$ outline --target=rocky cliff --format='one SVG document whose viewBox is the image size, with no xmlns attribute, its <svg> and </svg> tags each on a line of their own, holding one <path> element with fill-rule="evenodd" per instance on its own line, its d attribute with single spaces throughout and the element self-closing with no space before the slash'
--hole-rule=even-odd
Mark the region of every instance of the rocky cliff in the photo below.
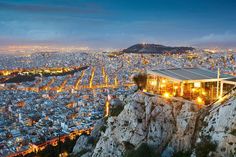
<svg viewBox="0 0 236 157">
<path fill-rule="evenodd" d="M 125 105 L 123 111 L 117 116 L 111 116 L 107 119 L 103 119 L 99 121 L 90 137 L 81 136 L 78 140 L 73 153 L 76 156 L 109 157 L 118 157 L 125 156 L 129 157 L 134 156 L 160 156 L 164 157 L 179 156 L 195 156 L 199 157 L 203 156 L 235 156 L 236 152 L 236 101 L 234 96 L 213 108 L 200 109 L 188 101 L 179 99 L 178 100 L 172 99 L 170 100 L 155 96 L 149 96 L 139 92 L 137 92 L 125 98 L 123 102 Z"/>
<path fill-rule="evenodd" d="M 223 102 L 218 104 L 216 104 L 207 112 L 209 113 L 204 119 L 202 128 L 198 136 L 198 138 L 196 142 L 196 146 L 193 154 L 196 156 L 202 156 L 208 152 L 209 152 L 209 156 L 220 157 L 235 157 L 236 155 L 236 96 L 234 92 L 230 97 Z"/>
</svg>

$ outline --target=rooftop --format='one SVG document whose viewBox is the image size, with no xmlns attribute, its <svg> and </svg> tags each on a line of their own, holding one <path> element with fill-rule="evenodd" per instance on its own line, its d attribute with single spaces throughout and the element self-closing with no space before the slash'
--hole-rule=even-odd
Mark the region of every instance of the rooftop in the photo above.
<svg viewBox="0 0 236 157">
<path fill-rule="evenodd" d="M 208 82 L 217 81 L 217 71 L 214 71 L 202 68 L 176 68 L 174 69 L 164 69 L 152 70 L 148 70 L 147 73 L 150 74 L 158 75 L 165 78 L 170 79 L 181 82 L 183 81 L 190 82 L 200 81 L 201 82 Z M 221 79 L 219 80 L 236 78 L 236 77 L 228 74 L 223 74 L 221 73 L 219 78 Z"/>
</svg>

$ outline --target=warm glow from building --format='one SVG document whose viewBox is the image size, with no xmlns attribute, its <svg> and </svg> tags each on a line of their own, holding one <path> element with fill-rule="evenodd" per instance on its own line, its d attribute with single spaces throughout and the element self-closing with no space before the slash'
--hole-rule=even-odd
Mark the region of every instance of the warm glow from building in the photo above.
<svg viewBox="0 0 236 157">
<path fill-rule="evenodd" d="M 161 84 L 160 87 L 162 88 L 166 86 L 165 84 Z"/>
<path fill-rule="evenodd" d="M 191 91 L 194 92 L 197 90 L 194 88 L 192 88 Z"/>
<path fill-rule="evenodd" d="M 21 144 L 20 146 L 20 147 L 17 147 L 16 150 L 21 152 L 17 152 L 15 153 L 10 155 L 11 157 L 20 156 L 26 156 L 28 154 L 33 153 L 31 152 L 37 153 L 44 150 L 48 145 L 57 146 L 59 142 L 58 137 L 57 137 L 38 145 L 32 144 L 30 142 L 28 150 L 21 151 L 19 150 L 21 149 L 19 148 L 23 146 Z M 82 134 L 90 134 L 93 129 L 93 127 L 88 128 L 90 129 L 83 129 L 79 130 L 75 129 L 74 131 L 69 134 L 61 136 L 61 137 L 60 141 L 64 143 L 66 138 L 69 137 L 70 140 L 73 140 L 77 137 L 75 136 L 80 136 Z M 69 153 L 68 152 L 64 152 L 58 155 L 61 157 L 68 157 L 69 155 Z"/>
<path fill-rule="evenodd" d="M 70 155 L 66 152 L 62 152 L 64 153 L 59 154 L 59 157 L 68 157 Z"/>
<path fill-rule="evenodd" d="M 200 88 L 201 87 L 201 83 L 199 82 L 194 82 L 194 87 L 196 88 Z"/>
<path fill-rule="evenodd" d="M 221 102 L 225 100 L 225 97 L 219 96 L 218 101 L 219 102 Z"/>
<path fill-rule="evenodd" d="M 32 152 L 36 152 L 36 154 L 39 150 L 38 146 L 34 145 L 35 144 L 30 144 L 29 146 L 32 151 Z"/>
<path fill-rule="evenodd" d="M 235 81 L 230 79 L 235 77 L 227 75 L 219 77 L 219 74 L 211 70 L 203 68 L 175 68 L 171 69 L 166 69 L 146 70 L 145 78 L 141 74 L 139 79 L 135 80 L 138 87 L 144 90 L 142 92 L 148 93 L 152 95 L 160 95 L 166 98 L 173 97 L 177 98 L 181 97 L 186 100 L 192 101 L 196 105 L 202 104 L 202 108 L 203 107 L 214 102 L 221 96 L 225 93 L 229 92 L 235 83 Z M 214 77 L 218 75 L 217 79 Z M 212 73 L 216 75 L 214 76 L 212 74 Z"/>
<path fill-rule="evenodd" d="M 150 80 L 150 84 L 153 86 L 156 86 L 157 85 L 157 81 L 156 80 L 152 80 L 151 82 Z"/>
<path fill-rule="evenodd" d="M 171 97 L 170 93 L 166 92 L 162 95 L 166 98 L 170 98 Z"/>
<path fill-rule="evenodd" d="M 202 95 L 206 95 L 207 93 L 204 91 L 202 91 Z"/>
<path fill-rule="evenodd" d="M 175 91 L 177 88 L 178 90 L 178 86 L 174 86 Z"/>
<path fill-rule="evenodd" d="M 11 74 L 11 72 L 7 71 L 3 71 L 3 76 L 6 76 Z"/>
<path fill-rule="evenodd" d="M 204 102 L 202 98 L 201 97 L 197 97 L 197 104 L 202 105 L 204 104 Z"/>
</svg>

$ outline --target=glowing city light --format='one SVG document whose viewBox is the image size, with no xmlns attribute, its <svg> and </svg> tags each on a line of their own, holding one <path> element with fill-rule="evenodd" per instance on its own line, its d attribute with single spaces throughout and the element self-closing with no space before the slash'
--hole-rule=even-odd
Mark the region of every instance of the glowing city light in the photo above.
<svg viewBox="0 0 236 157">
<path fill-rule="evenodd" d="M 206 95 L 207 93 L 204 91 L 202 91 L 202 95 Z"/>
<path fill-rule="evenodd" d="M 165 84 L 161 84 L 160 87 L 162 88 L 167 86 Z"/>
<path fill-rule="evenodd" d="M 105 117 L 108 117 L 109 115 L 109 111 L 110 105 L 107 99 L 105 106 Z"/>
<path fill-rule="evenodd" d="M 147 89 L 143 89 L 143 92 L 147 92 Z"/>
<path fill-rule="evenodd" d="M 150 84 L 153 86 L 156 86 L 157 85 L 157 81 L 156 80 L 152 80 L 151 82 L 150 80 Z"/>
<path fill-rule="evenodd" d="M 163 84 L 166 83 L 166 80 L 163 79 L 162 82 Z"/>
<path fill-rule="evenodd" d="M 59 157 L 68 157 L 70 155 L 66 152 L 62 152 L 64 153 L 59 154 Z"/>
<path fill-rule="evenodd" d="M 118 80 L 117 76 L 115 76 L 114 83 L 115 86 L 118 86 Z"/>
<path fill-rule="evenodd" d="M 105 85 L 108 85 L 108 75 L 105 75 Z"/>
<path fill-rule="evenodd" d="M 201 97 L 197 97 L 197 102 L 199 105 L 203 105 L 204 103 L 203 99 Z"/>
<path fill-rule="evenodd" d="M 90 79 L 89 83 L 89 87 L 92 88 L 94 76 L 95 70 L 95 68 L 92 68 L 91 76 Z"/>
<path fill-rule="evenodd" d="M 74 87 L 75 90 L 78 90 L 79 86 L 81 83 L 82 78 L 84 77 L 85 71 L 84 69 L 81 74 L 76 81 Z"/>
<path fill-rule="evenodd" d="M 169 98 L 171 97 L 170 93 L 166 92 L 163 94 L 164 97 L 168 99 Z"/>
<path fill-rule="evenodd" d="M 177 88 L 178 90 L 178 86 L 174 86 L 175 91 Z"/>
</svg>

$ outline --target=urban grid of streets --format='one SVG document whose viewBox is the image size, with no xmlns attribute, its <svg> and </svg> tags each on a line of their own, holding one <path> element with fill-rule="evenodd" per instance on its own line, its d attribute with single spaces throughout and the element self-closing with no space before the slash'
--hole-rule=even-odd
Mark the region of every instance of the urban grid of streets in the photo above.
<svg viewBox="0 0 236 157">
<path fill-rule="evenodd" d="M 30 149 L 34 143 L 41 143 L 57 137 L 59 133 L 68 134 L 74 131 L 92 128 L 96 120 L 104 116 L 104 106 L 106 103 L 108 94 L 121 99 L 124 94 L 132 83 L 131 76 L 134 73 L 154 68 L 158 69 L 169 68 L 194 67 L 203 67 L 215 70 L 219 67 L 222 72 L 235 75 L 235 60 L 236 55 L 231 52 L 212 52 L 200 50 L 184 54 L 114 54 L 102 52 L 91 53 L 34 53 L 30 55 L 1 55 L 0 60 L 0 70 L 25 69 L 30 69 L 64 67 L 77 67 L 88 66 L 88 68 L 75 73 L 62 76 L 44 76 L 38 77 L 32 82 L 10 83 L 0 83 L 0 156 L 4 156 Z M 6 76 L 1 75 L 0 79 Z"/>
</svg>

